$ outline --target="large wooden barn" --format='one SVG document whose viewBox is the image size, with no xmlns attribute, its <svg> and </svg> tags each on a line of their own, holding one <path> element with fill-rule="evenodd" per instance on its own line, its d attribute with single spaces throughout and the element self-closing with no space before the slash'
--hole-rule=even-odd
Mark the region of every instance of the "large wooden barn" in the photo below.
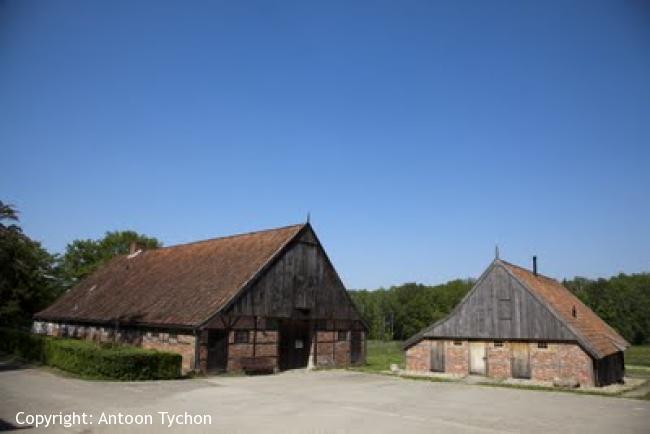
<svg viewBox="0 0 650 434">
<path fill-rule="evenodd" d="M 345 366 L 365 362 L 365 340 L 367 329 L 310 224 L 305 224 L 231 236 L 145 251 L 135 250 L 130 254 L 114 258 L 66 293 L 52 305 L 35 316 L 34 332 L 102 341 L 126 342 L 144 347 L 176 352 L 183 356 L 183 371 L 198 370 L 203 372 L 281 370 L 309 366 Z"/>
<path fill-rule="evenodd" d="M 514 377 L 566 384 L 579 384 L 587 386 L 600 386 L 622 381 L 624 373 L 623 352 L 630 344 L 556 280 L 537 273 L 535 257 L 532 272 L 496 258 L 449 316 L 433 324 L 412 337 L 405 344 L 407 370 L 417 372 L 443 372 L 461 375 L 477 374 L 500 378 Z"/>
</svg>

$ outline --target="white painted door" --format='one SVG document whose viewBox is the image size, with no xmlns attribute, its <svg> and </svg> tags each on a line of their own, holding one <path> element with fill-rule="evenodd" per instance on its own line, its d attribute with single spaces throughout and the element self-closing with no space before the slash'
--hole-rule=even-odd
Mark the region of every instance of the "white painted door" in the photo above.
<svg viewBox="0 0 650 434">
<path fill-rule="evenodd" d="M 485 375 L 486 371 L 486 342 L 469 342 L 470 364 L 470 373 L 474 374 Z"/>
</svg>

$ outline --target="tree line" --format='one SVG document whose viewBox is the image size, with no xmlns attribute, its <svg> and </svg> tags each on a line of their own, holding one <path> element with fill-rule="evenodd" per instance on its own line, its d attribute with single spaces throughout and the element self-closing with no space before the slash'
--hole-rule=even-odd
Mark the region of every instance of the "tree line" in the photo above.
<svg viewBox="0 0 650 434">
<path fill-rule="evenodd" d="M 24 233 L 19 224 L 19 213 L 13 206 L 0 201 L 0 325 L 29 326 L 33 314 L 46 307 L 78 281 L 115 256 L 127 253 L 132 242 L 148 248 L 162 247 L 160 240 L 132 231 L 119 231 L 107 232 L 100 239 L 78 239 L 70 242 L 62 254 L 51 254 L 37 242 Z M 370 328 L 370 339 L 404 340 L 423 328 L 447 315 L 473 286 L 474 279 L 457 279 L 436 286 L 409 283 L 384 289 L 350 291 L 353 300 Z M 629 341 L 636 344 L 650 342 L 650 273 L 622 274 L 606 279 L 589 279 L 578 276 L 562 283 Z"/>
</svg>

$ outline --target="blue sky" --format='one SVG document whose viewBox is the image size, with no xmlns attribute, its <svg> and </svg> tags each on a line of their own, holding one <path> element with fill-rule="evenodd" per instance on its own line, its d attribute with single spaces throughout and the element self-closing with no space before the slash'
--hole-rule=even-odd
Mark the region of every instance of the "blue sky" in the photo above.
<svg viewBox="0 0 650 434">
<path fill-rule="evenodd" d="M 278 2 L 16 1 L 0 1 L 0 199 L 18 205 L 26 232 L 55 252 L 75 238 L 97 238 L 107 230 L 132 229 L 160 238 L 166 245 L 304 221 L 307 213 L 345 283 L 352 288 L 373 288 L 410 281 L 437 283 L 457 277 L 477 276 L 491 260 L 497 242 L 503 258 L 526 266 L 537 253 L 541 271 L 554 277 L 599 276 L 650 269 L 650 6 L 645 1 L 466 1 Z"/>
</svg>

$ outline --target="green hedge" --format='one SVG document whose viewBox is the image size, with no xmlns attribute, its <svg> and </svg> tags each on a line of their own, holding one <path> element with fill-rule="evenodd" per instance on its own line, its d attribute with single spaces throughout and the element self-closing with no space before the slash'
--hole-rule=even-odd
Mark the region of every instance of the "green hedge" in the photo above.
<svg viewBox="0 0 650 434">
<path fill-rule="evenodd" d="M 86 377 L 104 379 L 123 380 L 127 381 L 136 380 L 170 379 L 180 377 L 182 358 L 179 354 L 162 352 L 126 346 L 113 345 L 109 346 L 101 346 L 91 342 L 73 339 L 48 337 L 10 329 L 0 328 L 0 350 L 14 354 L 25 359 L 35 361 Z"/>
</svg>

